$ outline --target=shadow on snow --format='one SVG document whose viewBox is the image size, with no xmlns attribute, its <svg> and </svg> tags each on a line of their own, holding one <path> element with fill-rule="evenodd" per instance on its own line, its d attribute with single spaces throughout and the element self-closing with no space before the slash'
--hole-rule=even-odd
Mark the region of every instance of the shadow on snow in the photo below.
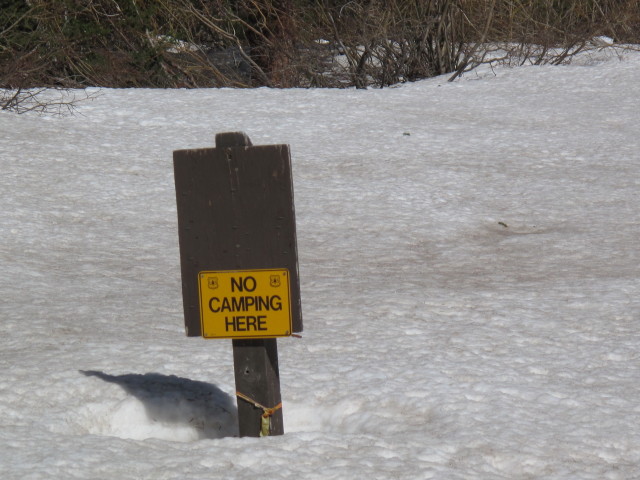
<svg viewBox="0 0 640 480">
<path fill-rule="evenodd" d="M 200 438 L 220 438 L 238 435 L 237 418 L 237 410 L 234 399 L 213 384 L 172 376 L 155 373 L 112 375 L 99 371 L 81 371 L 83 375 L 98 378 L 106 382 L 117 384 L 129 394 L 137 398 L 144 406 L 150 421 L 169 425 L 173 424 L 194 427 L 198 432 Z"/>
</svg>

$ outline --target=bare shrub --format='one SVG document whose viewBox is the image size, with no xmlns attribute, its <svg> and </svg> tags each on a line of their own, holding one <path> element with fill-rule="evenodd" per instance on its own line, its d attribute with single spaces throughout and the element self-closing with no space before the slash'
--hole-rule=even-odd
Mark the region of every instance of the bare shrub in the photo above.
<svg viewBox="0 0 640 480">
<path fill-rule="evenodd" d="M 231 3 L 220 0 L 216 2 L 194 2 L 189 0 L 171 0 L 163 5 L 170 14 L 171 29 L 190 47 L 178 52 L 169 50 L 162 53 L 163 59 L 170 68 L 179 71 L 193 84 L 209 86 L 233 86 L 237 87 L 260 86 L 293 86 L 289 80 L 287 70 L 293 44 L 292 13 L 289 1 L 266 1 L 248 0 Z M 179 8 L 171 8 L 170 3 L 175 6 Z"/>
<path fill-rule="evenodd" d="M 73 114 L 78 106 L 80 102 L 92 99 L 96 97 L 97 93 L 88 93 L 85 89 L 82 93 L 63 89 L 42 88 L 28 89 L 18 88 L 14 90 L 0 90 L 0 111 L 7 111 L 19 114 L 34 112 L 40 114 L 62 116 Z"/>
<path fill-rule="evenodd" d="M 560 64 L 569 62 L 579 53 L 603 47 L 598 38 L 607 37 L 616 42 L 640 42 L 640 7 L 637 0 L 493 0 L 489 2 L 471 0 L 466 6 L 466 15 L 476 34 L 471 40 L 466 56 L 450 79 L 452 79 L 484 62 L 500 62 L 512 65 L 535 64 Z"/>
<path fill-rule="evenodd" d="M 361 89 L 371 85 L 382 87 L 400 82 L 415 80 L 441 74 L 455 69 L 461 57 L 465 28 L 461 6 L 463 0 L 420 0 L 360 1 L 340 2 L 325 0 L 316 4 L 314 12 L 315 28 L 311 31 L 317 38 L 328 39 L 339 54 L 330 68 L 337 81 L 334 86 L 355 86 Z"/>
<path fill-rule="evenodd" d="M 13 91 L 42 86 L 72 88 L 87 86 L 126 87 L 294 87 L 382 87 L 448 73 L 452 79 L 484 62 L 501 60 L 509 64 L 534 63 L 562 63 L 592 46 L 591 38 L 607 35 L 619 42 L 640 42 L 640 10 L 637 0 L 213 0 L 26 0 L 2 2 L 0 13 L 0 87 Z"/>
</svg>

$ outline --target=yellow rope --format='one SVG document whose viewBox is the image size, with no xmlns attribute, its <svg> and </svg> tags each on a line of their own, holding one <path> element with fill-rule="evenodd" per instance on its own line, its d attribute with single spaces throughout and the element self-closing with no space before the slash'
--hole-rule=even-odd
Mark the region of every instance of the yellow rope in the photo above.
<svg viewBox="0 0 640 480">
<path fill-rule="evenodd" d="M 278 410 L 282 408 L 282 402 L 275 406 L 270 408 L 265 406 L 245 395 L 240 392 L 236 392 L 236 395 L 240 398 L 254 405 L 254 406 L 263 410 L 263 413 L 261 417 L 261 426 L 260 437 L 269 436 L 270 430 L 270 419 L 273 414 Z"/>
</svg>

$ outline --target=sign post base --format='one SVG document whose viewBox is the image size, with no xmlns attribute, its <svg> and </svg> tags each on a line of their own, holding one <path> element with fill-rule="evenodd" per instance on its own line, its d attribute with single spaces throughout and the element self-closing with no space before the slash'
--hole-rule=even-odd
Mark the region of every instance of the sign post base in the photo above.
<svg viewBox="0 0 640 480">
<path fill-rule="evenodd" d="M 247 436 L 252 437 L 282 435 L 284 433 L 281 400 L 277 345 L 277 339 L 254 339 L 250 340 L 234 339 L 233 344 L 234 369 L 237 397 L 239 432 L 241 437 Z"/>
</svg>

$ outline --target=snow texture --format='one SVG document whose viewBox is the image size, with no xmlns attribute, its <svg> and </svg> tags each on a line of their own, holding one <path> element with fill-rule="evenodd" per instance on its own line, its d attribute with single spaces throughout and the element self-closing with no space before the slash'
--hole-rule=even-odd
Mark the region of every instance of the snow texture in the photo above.
<svg viewBox="0 0 640 480">
<path fill-rule="evenodd" d="M 0 113 L 0 235 L 0 476 L 3 480 L 58 479 L 582 479 L 604 480 L 640 478 L 640 53 L 603 51 L 567 66 L 533 66 L 476 71 L 451 84 L 444 77 L 382 90 L 103 90 L 70 118 Z M 263 439 L 237 438 L 231 342 L 184 337 L 172 150 L 212 146 L 215 133 L 244 130 L 255 144 L 289 143 L 292 150 L 304 326 L 304 338 L 279 340 L 285 435 Z"/>
</svg>

